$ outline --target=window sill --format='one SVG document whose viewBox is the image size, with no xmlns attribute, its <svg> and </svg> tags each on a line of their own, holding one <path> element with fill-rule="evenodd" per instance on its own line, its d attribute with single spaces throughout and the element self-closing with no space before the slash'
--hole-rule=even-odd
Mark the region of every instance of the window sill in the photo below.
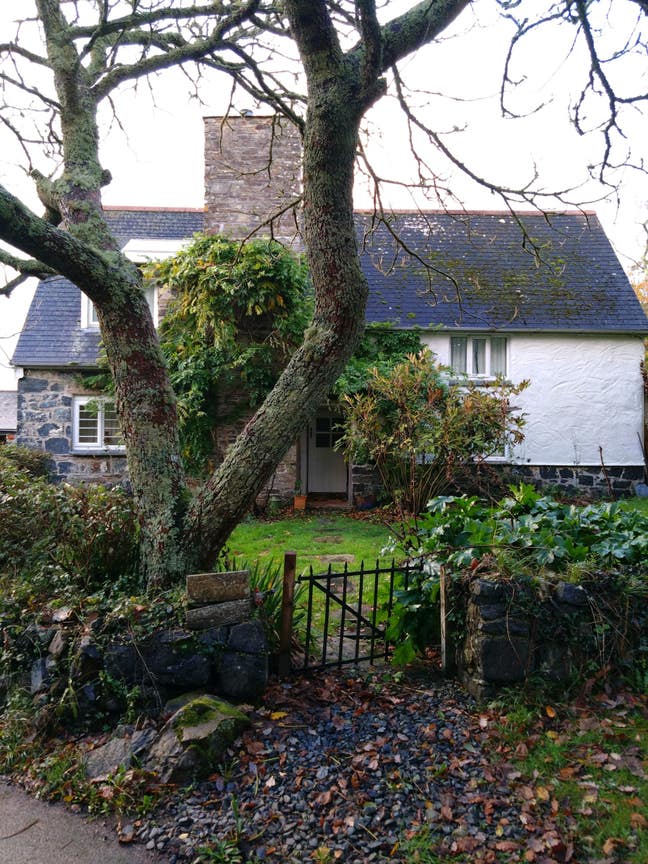
<svg viewBox="0 0 648 864">
<path fill-rule="evenodd" d="M 75 447 L 70 451 L 71 455 L 80 456 L 126 456 L 126 447 L 119 447 L 103 448 L 99 447 L 83 448 Z"/>
</svg>

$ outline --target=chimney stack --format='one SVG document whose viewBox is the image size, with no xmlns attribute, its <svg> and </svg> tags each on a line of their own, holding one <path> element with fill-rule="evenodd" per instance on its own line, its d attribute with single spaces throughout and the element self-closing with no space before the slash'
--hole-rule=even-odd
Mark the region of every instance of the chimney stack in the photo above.
<svg viewBox="0 0 648 864">
<path fill-rule="evenodd" d="M 205 118 L 205 180 L 206 232 L 222 234 L 235 239 L 243 239 L 258 228 L 255 236 L 274 237 L 289 245 L 301 247 L 298 225 L 298 209 L 289 206 L 301 193 L 301 143 L 299 131 L 283 117 L 275 116 L 234 116 Z"/>
</svg>

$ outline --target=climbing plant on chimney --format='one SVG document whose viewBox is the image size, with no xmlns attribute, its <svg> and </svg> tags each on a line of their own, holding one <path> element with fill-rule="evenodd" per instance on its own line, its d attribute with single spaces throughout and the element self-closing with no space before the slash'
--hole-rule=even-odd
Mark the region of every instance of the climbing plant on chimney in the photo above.
<svg viewBox="0 0 648 864">
<path fill-rule="evenodd" d="M 255 240 L 244 243 L 213 235 L 197 235 L 189 246 L 172 258 L 149 265 L 146 275 L 157 280 L 173 297 L 159 330 L 161 343 L 178 403 L 182 452 L 186 467 L 197 474 L 204 469 L 213 451 L 213 434 L 216 424 L 231 421 L 242 411 L 258 406 L 272 388 L 292 353 L 301 342 L 312 313 L 312 294 L 304 261 L 275 241 Z"/>
</svg>

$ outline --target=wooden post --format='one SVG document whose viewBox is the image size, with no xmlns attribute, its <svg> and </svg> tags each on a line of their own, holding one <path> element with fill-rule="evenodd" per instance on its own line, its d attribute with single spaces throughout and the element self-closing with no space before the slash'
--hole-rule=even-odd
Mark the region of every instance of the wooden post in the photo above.
<svg viewBox="0 0 648 864">
<path fill-rule="evenodd" d="M 290 674 L 291 668 L 292 621 L 293 615 L 296 568 L 296 551 L 287 551 L 284 556 L 284 565 L 281 612 L 281 622 L 278 664 L 278 674 L 283 677 Z"/>
<path fill-rule="evenodd" d="M 444 674 L 451 676 L 456 674 L 456 647 L 453 633 L 448 629 L 447 610 L 447 604 L 448 600 L 447 591 L 447 578 L 444 565 L 440 565 L 440 618 L 441 640 L 441 663 Z"/>
</svg>

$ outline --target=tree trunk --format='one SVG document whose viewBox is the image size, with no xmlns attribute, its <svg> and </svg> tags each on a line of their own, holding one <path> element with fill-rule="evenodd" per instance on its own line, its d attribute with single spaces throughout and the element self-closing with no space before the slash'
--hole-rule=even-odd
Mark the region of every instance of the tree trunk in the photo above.
<svg viewBox="0 0 648 864">
<path fill-rule="evenodd" d="M 294 355 L 267 399 L 232 446 L 215 475 L 209 479 L 188 510 L 187 541 L 190 548 L 199 550 L 201 567 L 212 567 L 214 557 L 284 455 L 288 443 L 295 440 L 307 422 L 329 395 L 333 384 L 351 355 L 363 331 L 367 286 L 359 265 L 352 208 L 352 189 L 357 125 L 342 103 L 333 131 L 326 128 L 326 122 L 311 113 L 307 122 L 304 162 L 304 221 L 307 255 L 316 298 L 314 318 L 302 345 Z"/>
</svg>

